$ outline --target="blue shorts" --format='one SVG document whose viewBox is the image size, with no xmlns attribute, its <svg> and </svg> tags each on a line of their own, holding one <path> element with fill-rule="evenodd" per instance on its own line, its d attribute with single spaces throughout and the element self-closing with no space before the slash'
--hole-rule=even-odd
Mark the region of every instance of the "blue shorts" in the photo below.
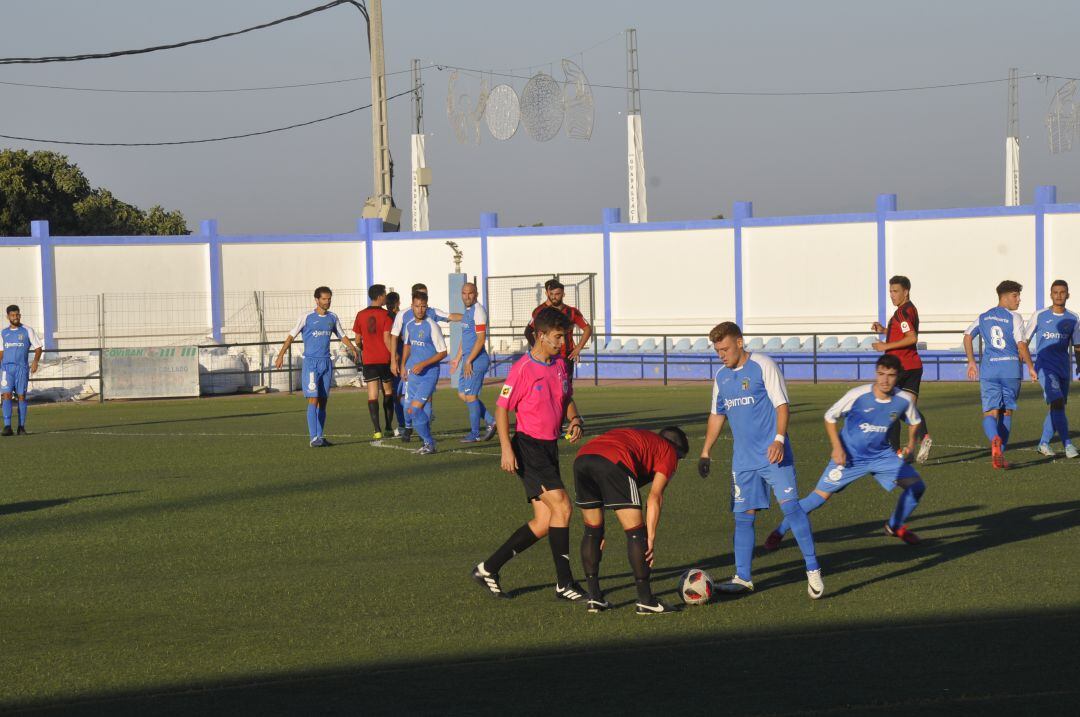
<svg viewBox="0 0 1080 717">
<path fill-rule="evenodd" d="M 984 378 L 979 380 L 982 402 L 982 407 L 984 412 L 1001 409 L 1013 410 L 1017 409 L 1017 400 L 1021 385 L 1021 378 Z"/>
<path fill-rule="evenodd" d="M 304 396 L 310 398 L 323 398 L 328 397 L 332 383 L 334 366 L 332 358 L 308 358 L 304 357 L 302 363 L 302 371 L 301 380 Z"/>
<path fill-rule="evenodd" d="M 1056 373 L 1041 368 L 1038 372 L 1038 377 L 1043 390 L 1044 397 L 1047 404 L 1057 401 L 1067 402 L 1070 384 L 1070 380 L 1067 376 L 1063 377 Z"/>
<path fill-rule="evenodd" d="M 834 461 L 830 461 L 821 476 L 815 490 L 826 493 L 837 493 L 866 474 L 872 474 L 877 482 L 887 491 L 892 491 L 899 479 L 920 477 L 913 467 L 893 453 L 889 452 L 877 458 L 850 461 L 846 466 L 838 466 Z"/>
<path fill-rule="evenodd" d="M 463 373 L 464 367 L 464 359 L 458 369 L 458 392 L 463 395 L 468 396 L 479 396 L 485 378 L 490 364 L 489 355 L 484 351 L 472 362 L 473 373 L 470 378 L 466 378 Z"/>
<path fill-rule="evenodd" d="M 436 389 L 439 376 L 439 371 L 432 370 L 423 375 L 409 375 L 408 379 L 404 382 L 404 393 L 407 404 L 416 403 L 423 404 L 430 400 Z"/>
<path fill-rule="evenodd" d="M 23 396 L 26 394 L 29 380 L 29 367 L 26 365 L 12 364 L 4 364 L 0 366 L 0 393 L 12 393 L 17 396 Z"/>
<path fill-rule="evenodd" d="M 780 464 L 770 464 L 766 467 L 752 470 L 732 472 L 733 483 L 731 501 L 731 509 L 733 513 L 741 513 L 750 510 L 766 509 L 770 507 L 769 487 L 771 487 L 779 502 L 798 499 L 795 467 L 790 462 Z"/>
</svg>

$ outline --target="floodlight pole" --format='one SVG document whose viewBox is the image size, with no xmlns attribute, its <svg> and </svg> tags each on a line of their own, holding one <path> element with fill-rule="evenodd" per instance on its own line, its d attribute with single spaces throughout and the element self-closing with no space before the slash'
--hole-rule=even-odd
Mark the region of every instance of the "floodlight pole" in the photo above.
<svg viewBox="0 0 1080 717">
<path fill-rule="evenodd" d="M 628 153 L 628 218 L 630 223 L 648 222 L 646 198 L 644 153 L 638 70 L 638 58 L 636 28 L 628 28 L 626 32 L 628 106 L 627 111 Z"/>
<path fill-rule="evenodd" d="M 368 26 L 371 74 L 372 139 L 374 174 L 373 195 L 366 200 L 362 213 L 363 218 L 383 218 L 384 230 L 395 231 L 400 223 L 400 212 L 394 205 L 392 194 L 392 163 L 389 146 L 382 12 L 382 0 L 368 0 Z"/>
<path fill-rule="evenodd" d="M 1020 202 L 1020 169 L 1019 120 L 1018 105 L 1019 83 L 1018 68 L 1010 68 L 1009 72 L 1006 150 L 1005 206 L 1018 206 Z"/>
</svg>

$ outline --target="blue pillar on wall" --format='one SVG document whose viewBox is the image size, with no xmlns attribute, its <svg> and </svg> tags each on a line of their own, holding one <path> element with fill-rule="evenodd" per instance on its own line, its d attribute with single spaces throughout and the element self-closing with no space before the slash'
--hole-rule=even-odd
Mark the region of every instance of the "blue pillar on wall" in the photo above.
<svg viewBox="0 0 1080 717">
<path fill-rule="evenodd" d="M 57 302 L 54 245 L 50 233 L 48 220 L 36 220 L 31 222 L 31 237 L 39 241 L 43 321 L 42 331 L 44 347 L 49 350 L 56 347 L 55 334 L 57 330 Z"/>
<path fill-rule="evenodd" d="M 876 201 L 876 219 L 877 227 L 876 248 L 877 270 L 877 321 L 884 325 L 886 318 L 889 302 L 887 280 L 887 266 L 886 219 L 887 213 L 897 211 L 898 203 L 896 194 L 878 194 Z"/>
<path fill-rule="evenodd" d="M 1036 310 L 1043 309 L 1045 305 L 1046 284 L 1045 273 L 1045 216 L 1047 204 L 1053 204 L 1057 202 L 1055 185 L 1036 186 L 1034 198 L 1035 212 L 1035 276 Z"/>
<path fill-rule="evenodd" d="M 743 224 L 745 220 L 753 217 L 753 206 L 751 201 L 736 201 L 733 206 L 734 239 L 735 299 L 735 323 L 742 327 L 744 319 L 744 303 L 743 298 L 744 294 L 743 277 L 743 241 L 742 234 Z"/>
<path fill-rule="evenodd" d="M 621 223 L 621 208 L 604 208 L 602 213 L 603 235 L 603 288 L 605 336 L 605 343 L 610 343 L 612 331 L 612 317 L 613 313 L 611 280 L 612 274 L 611 247 L 611 225 Z"/>
<path fill-rule="evenodd" d="M 218 229 L 217 219 L 209 219 L 201 221 L 200 228 L 200 234 L 207 239 L 209 255 L 210 288 L 211 328 L 212 339 L 216 342 L 222 342 L 223 338 L 224 304 L 221 244 Z"/>
<path fill-rule="evenodd" d="M 485 294 L 487 286 L 488 270 L 488 236 L 489 230 L 498 227 L 498 213 L 482 213 L 480 217 L 480 240 L 481 262 L 481 275 L 480 280 L 481 286 L 477 288 L 480 295 L 480 301 L 486 306 L 490 299 Z"/>
<path fill-rule="evenodd" d="M 365 218 L 360 220 L 359 225 L 359 229 L 365 244 L 366 286 L 369 287 L 375 283 L 374 258 L 373 249 L 374 245 L 375 235 L 383 232 L 383 222 L 381 218 Z M 403 304 L 407 303 L 403 297 Z"/>
</svg>

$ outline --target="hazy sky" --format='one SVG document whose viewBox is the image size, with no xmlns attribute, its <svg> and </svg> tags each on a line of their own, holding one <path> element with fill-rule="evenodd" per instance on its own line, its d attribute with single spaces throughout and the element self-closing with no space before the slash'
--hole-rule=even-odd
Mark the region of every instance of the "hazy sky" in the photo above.
<svg viewBox="0 0 1080 717">
<path fill-rule="evenodd" d="M 1010 65 L 1031 73 L 1080 76 L 1074 53 L 1080 2 L 910 1 L 901 4 L 853 1 L 649 2 L 550 0 L 544 3 L 385 0 L 387 70 L 407 70 L 411 59 L 496 70 L 558 70 L 562 56 L 580 62 L 593 84 L 625 85 L 624 28 L 638 29 L 641 85 L 645 88 L 812 91 L 896 87 L 1005 78 Z M 650 219 L 699 219 L 730 213 L 733 200 L 753 200 L 756 215 L 871 211 L 878 193 L 897 192 L 901 209 L 991 205 L 1003 203 L 1006 83 L 919 92 L 819 97 L 751 97 L 642 93 Z M 94 185 L 109 187 L 124 201 L 182 210 L 194 230 L 202 218 L 218 218 L 223 233 L 350 232 L 372 187 L 370 114 L 367 110 L 310 127 L 252 139 L 165 148 L 90 148 L 11 142 L 2 145 L 61 151 L 78 163 Z M 522 130 L 509 142 L 496 142 L 484 130 L 480 146 L 458 145 L 445 114 L 449 71 L 425 71 L 428 157 L 433 173 L 430 220 L 435 229 L 477 226 L 480 212 L 497 211 L 502 225 L 597 223 L 605 206 L 626 206 L 626 92 L 596 87 L 596 121 L 592 141 L 533 142 Z M 90 141 L 153 141 L 221 136 L 297 123 L 369 103 L 370 83 L 362 81 L 301 89 L 213 94 L 127 94 L 71 92 L 0 85 L 0 134 Z M 369 74 L 363 19 L 354 8 L 341 7 L 282 26 L 206 45 L 141 56 L 66 64 L 0 66 L 0 81 L 131 89 L 208 89 L 330 80 Z M 321 4 L 323 0 L 0 0 L 1 56 L 58 55 L 143 47 L 239 29 Z M 1043 121 L 1058 82 L 1024 79 L 1020 89 L 1022 197 L 1029 202 L 1036 184 L 1058 184 L 1059 201 L 1080 201 L 1080 153 L 1050 155 Z M 391 101 L 391 143 L 397 171 L 395 194 L 408 226 L 410 99 Z M 389 94 L 409 88 L 409 74 L 389 77 Z M 479 83 L 463 76 L 462 83 L 474 96 Z M 525 80 L 505 80 L 521 91 Z"/>
</svg>

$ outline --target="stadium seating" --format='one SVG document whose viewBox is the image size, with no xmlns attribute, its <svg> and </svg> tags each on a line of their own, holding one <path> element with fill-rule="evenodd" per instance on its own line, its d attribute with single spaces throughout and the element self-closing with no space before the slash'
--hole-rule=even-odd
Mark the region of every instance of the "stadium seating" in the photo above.
<svg viewBox="0 0 1080 717">
<path fill-rule="evenodd" d="M 621 353 L 629 353 L 638 352 L 640 349 L 640 345 L 639 340 L 635 338 L 630 338 L 632 339 L 627 340 L 622 349 Z"/>
<path fill-rule="evenodd" d="M 640 351 L 644 353 L 653 353 L 661 350 L 657 343 L 656 339 L 652 338 L 648 338 L 641 344 Z"/>
<path fill-rule="evenodd" d="M 696 340 L 693 345 L 692 352 L 706 352 L 710 351 L 710 343 L 708 338 L 704 337 Z"/>
<path fill-rule="evenodd" d="M 848 336 L 843 339 L 838 348 L 839 351 L 854 351 L 859 349 L 859 338 L 852 336 Z"/>
<path fill-rule="evenodd" d="M 785 352 L 796 352 L 800 350 L 802 343 L 798 337 L 790 337 L 784 341 L 781 350 Z"/>
<path fill-rule="evenodd" d="M 746 346 L 746 350 L 751 351 L 762 350 L 764 343 L 764 339 L 760 337 L 755 336 L 750 339 Z"/>
<path fill-rule="evenodd" d="M 879 339 L 875 336 L 870 336 L 863 339 L 859 344 L 858 349 L 864 351 L 869 351 L 873 350 L 871 345 Z"/>
<path fill-rule="evenodd" d="M 691 340 L 688 338 L 683 338 L 675 342 L 672 348 L 672 352 L 681 353 L 689 352 L 691 349 Z"/>
<path fill-rule="evenodd" d="M 776 352 L 781 350 L 782 342 L 780 337 L 770 337 L 762 349 L 766 352 Z"/>
<path fill-rule="evenodd" d="M 606 353 L 612 353 L 619 352 L 622 348 L 622 341 L 618 338 L 614 338 L 609 341 L 601 350 L 601 352 Z"/>
<path fill-rule="evenodd" d="M 834 351 L 838 350 L 840 342 L 837 336 L 828 336 L 823 339 L 818 347 L 819 351 Z"/>
</svg>

